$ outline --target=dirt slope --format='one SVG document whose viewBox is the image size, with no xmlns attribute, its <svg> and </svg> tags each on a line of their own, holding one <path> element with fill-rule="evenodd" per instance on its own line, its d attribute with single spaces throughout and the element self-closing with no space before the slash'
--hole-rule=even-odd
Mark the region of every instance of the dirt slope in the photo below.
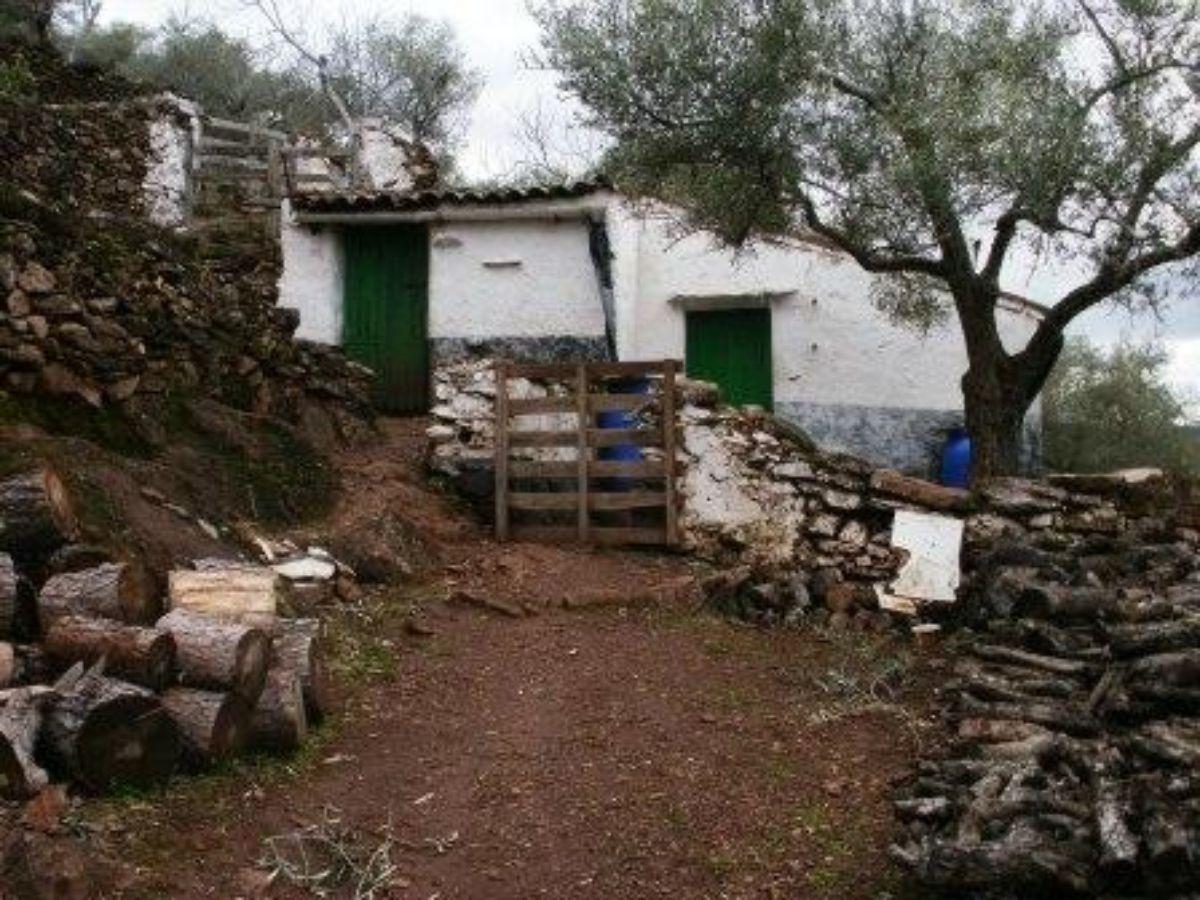
<svg viewBox="0 0 1200 900">
<path fill-rule="evenodd" d="M 110 897 L 307 897 L 283 876 L 270 886 L 256 866 L 266 839 L 323 820 L 334 808 L 359 849 L 376 847 L 390 834 L 395 871 L 383 896 L 422 898 L 873 897 L 895 885 L 886 854 L 891 825 L 887 786 L 914 754 L 930 671 L 928 666 L 889 669 L 893 648 L 878 637 L 754 631 L 698 611 L 681 586 L 687 563 L 678 557 L 519 546 L 497 547 L 446 498 L 423 487 L 412 461 L 418 426 L 389 425 L 387 441 L 342 459 L 348 494 L 334 515 L 345 536 L 381 522 L 380 532 L 424 548 L 429 577 L 385 598 L 390 610 L 372 626 L 374 644 L 342 668 L 352 705 L 342 725 L 317 740 L 310 764 L 296 763 L 296 775 L 252 768 L 177 788 L 164 797 L 101 806 L 86 817 L 96 845 L 116 870 Z M 543 612 L 515 618 L 473 605 L 480 596 Z M 372 667 L 384 677 L 364 687 L 352 680 Z M 564 599 L 597 604 L 583 612 L 558 609 Z M 420 602 L 420 629 L 402 610 Z"/>
</svg>

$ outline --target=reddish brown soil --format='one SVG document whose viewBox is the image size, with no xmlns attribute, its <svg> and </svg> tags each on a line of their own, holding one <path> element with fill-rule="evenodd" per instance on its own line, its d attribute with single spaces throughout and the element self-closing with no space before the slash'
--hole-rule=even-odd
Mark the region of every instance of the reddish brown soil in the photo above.
<svg viewBox="0 0 1200 900">
<path fill-rule="evenodd" d="M 687 564 L 679 557 L 524 546 L 496 546 L 446 498 L 424 488 L 411 462 L 417 427 L 393 425 L 387 444 L 346 458 L 347 501 L 334 515 L 342 527 L 359 528 L 373 516 L 386 518 L 437 563 L 423 591 L 445 597 L 461 591 L 535 608 L 560 606 L 564 599 L 600 603 L 586 612 L 554 608 L 518 619 L 461 603 L 431 603 L 425 616 L 433 636 L 411 635 L 398 617 L 385 636 L 397 665 L 390 677 L 352 692 L 351 709 L 310 771 L 259 786 L 252 771 L 106 811 L 93 835 L 97 848 L 124 869 L 112 897 L 307 897 L 281 879 L 268 888 L 255 867 L 266 838 L 319 820 L 329 807 L 376 844 L 390 823 L 397 871 L 385 896 L 403 898 L 711 898 L 872 897 L 896 889 L 897 875 L 885 857 L 891 828 L 888 781 L 903 772 L 915 754 L 915 713 L 925 705 L 927 673 L 914 675 L 902 708 L 881 711 L 865 706 L 823 724 L 814 723 L 834 702 L 816 682 L 867 637 L 755 631 L 703 613 L 678 586 Z"/>
</svg>

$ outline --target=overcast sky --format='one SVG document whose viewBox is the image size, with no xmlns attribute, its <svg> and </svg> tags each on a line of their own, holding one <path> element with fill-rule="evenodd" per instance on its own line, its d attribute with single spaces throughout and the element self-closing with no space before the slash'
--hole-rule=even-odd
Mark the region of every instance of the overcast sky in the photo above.
<svg viewBox="0 0 1200 900">
<path fill-rule="evenodd" d="M 572 115 L 556 91 L 553 73 L 532 71 L 523 63 L 523 55 L 537 45 L 538 29 L 527 9 L 527 0 L 280 0 L 280 6 L 293 12 L 297 22 L 318 28 L 321 21 L 336 21 L 346 10 L 355 15 L 370 13 L 397 15 L 412 12 L 451 22 L 472 65 L 481 72 L 487 81 L 471 117 L 459 155 L 464 172 L 471 177 L 502 177 L 522 156 L 517 136 L 519 116 L 541 107 L 564 124 Z M 1125 338 L 1165 340 L 1172 357 L 1170 377 L 1177 386 L 1200 397 L 1200 293 L 1195 298 L 1177 302 L 1161 322 L 1149 316 L 1131 317 L 1122 311 L 1094 310 L 1080 320 L 1077 329 L 1106 344 Z M 235 33 L 254 39 L 263 33 L 257 14 L 246 12 L 243 0 L 141 0 L 103 0 L 103 22 L 132 21 L 153 27 L 174 11 L 200 13 Z M 1054 272 L 1031 261 L 1009 275 L 1007 288 L 1044 302 L 1054 302 L 1072 279 L 1070 273 Z"/>
</svg>

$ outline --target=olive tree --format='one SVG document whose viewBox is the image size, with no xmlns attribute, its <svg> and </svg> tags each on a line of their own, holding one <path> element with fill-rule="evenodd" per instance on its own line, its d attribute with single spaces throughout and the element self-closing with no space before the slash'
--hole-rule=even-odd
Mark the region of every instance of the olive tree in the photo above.
<svg viewBox="0 0 1200 900">
<path fill-rule="evenodd" d="M 1045 456 L 1048 467 L 1064 471 L 1094 472 L 1141 466 L 1155 466 L 1184 475 L 1200 475 L 1200 446 L 1182 425 L 1188 416 L 1185 401 L 1165 380 L 1164 373 L 1168 358 L 1161 344 L 1122 344 L 1107 352 L 1078 337 L 1069 340 L 1047 383 L 1043 402 L 1045 425 Z"/>
<path fill-rule="evenodd" d="M 1086 311 L 1105 302 L 1161 304 L 1191 273 L 1200 245 L 1200 103 L 1200 24 L 1193 0 L 549 0 L 539 7 L 546 63 L 561 72 L 562 85 L 588 108 L 593 124 L 616 140 L 609 166 L 625 185 L 683 206 L 692 222 L 738 244 L 754 236 L 809 229 L 839 247 L 878 278 L 874 301 L 895 318 L 921 326 L 956 316 L 969 361 L 962 383 L 967 424 L 975 445 L 977 478 L 1016 470 L 1023 420 L 1062 350 L 1064 329 Z M 1005 347 L 996 321 L 1003 281 L 1022 246 L 1077 265 L 1085 273 L 1052 304 L 1025 347 Z"/>
</svg>

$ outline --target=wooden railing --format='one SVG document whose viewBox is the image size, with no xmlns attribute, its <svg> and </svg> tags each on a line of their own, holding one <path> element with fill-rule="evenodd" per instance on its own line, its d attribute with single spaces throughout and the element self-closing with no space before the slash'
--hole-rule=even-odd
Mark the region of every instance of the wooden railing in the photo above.
<svg viewBox="0 0 1200 900">
<path fill-rule="evenodd" d="M 347 149 L 327 146 L 296 146 L 289 135 L 280 131 L 209 116 L 202 116 L 196 170 L 201 197 L 233 189 L 249 205 L 259 202 L 266 207 L 277 207 L 281 198 L 300 192 L 353 188 L 358 181 L 353 152 Z M 305 160 L 319 160 L 325 164 L 320 171 L 302 171 Z"/>
<path fill-rule="evenodd" d="M 498 364 L 496 370 L 496 428 L 495 493 L 497 538 L 549 542 L 576 541 L 589 544 L 631 544 L 676 545 L 678 538 L 676 482 L 676 361 L 650 363 Z M 518 378 L 549 382 L 550 397 L 511 397 L 509 380 Z M 614 411 L 631 413 L 633 428 L 598 428 L 595 421 L 598 413 Z M 609 393 L 613 379 L 645 379 L 647 393 Z M 642 447 L 641 460 L 601 459 L 604 448 Z M 535 428 L 515 428 L 514 420 L 533 416 L 552 417 L 550 424 Z"/>
</svg>

